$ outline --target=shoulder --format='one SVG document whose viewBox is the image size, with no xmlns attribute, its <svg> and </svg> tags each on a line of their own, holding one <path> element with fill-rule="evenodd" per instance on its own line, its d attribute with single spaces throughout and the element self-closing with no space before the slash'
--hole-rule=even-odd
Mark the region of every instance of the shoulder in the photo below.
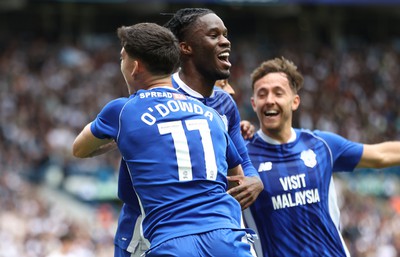
<svg viewBox="0 0 400 257">
<path fill-rule="evenodd" d="M 216 98 L 220 100 L 225 100 L 223 101 L 231 102 L 235 104 L 235 102 L 232 96 L 228 93 L 222 89 L 216 86 L 214 86 L 213 91 L 213 97 Z"/>
<path fill-rule="evenodd" d="M 109 108 L 115 108 L 122 107 L 128 102 L 130 98 L 126 97 L 122 97 L 112 100 L 106 104 L 106 107 Z"/>
<path fill-rule="evenodd" d="M 335 133 L 329 131 L 313 130 L 314 131 L 304 130 L 311 134 L 315 137 L 320 138 L 324 140 L 331 141 L 348 141 L 345 138 Z"/>
<path fill-rule="evenodd" d="M 362 146 L 360 143 L 354 142 L 348 139 L 347 139 L 340 135 L 332 132 L 326 131 L 315 130 L 311 132 L 309 132 L 309 133 L 322 142 L 334 153 L 340 153 L 354 149 L 356 150 L 362 148 Z"/>
<path fill-rule="evenodd" d="M 126 97 L 122 97 L 120 98 L 119 98 L 112 100 L 105 105 L 100 113 L 102 115 L 104 115 L 106 113 L 112 113 L 119 112 L 129 100 L 130 99 Z"/>
</svg>

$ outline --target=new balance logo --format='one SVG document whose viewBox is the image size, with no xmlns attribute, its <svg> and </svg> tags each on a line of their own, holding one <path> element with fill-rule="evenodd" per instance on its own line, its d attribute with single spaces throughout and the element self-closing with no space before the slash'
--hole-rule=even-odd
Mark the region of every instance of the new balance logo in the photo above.
<svg viewBox="0 0 400 257">
<path fill-rule="evenodd" d="M 265 163 L 260 163 L 258 170 L 258 172 L 268 171 L 272 169 L 272 162 L 263 162 Z"/>
</svg>

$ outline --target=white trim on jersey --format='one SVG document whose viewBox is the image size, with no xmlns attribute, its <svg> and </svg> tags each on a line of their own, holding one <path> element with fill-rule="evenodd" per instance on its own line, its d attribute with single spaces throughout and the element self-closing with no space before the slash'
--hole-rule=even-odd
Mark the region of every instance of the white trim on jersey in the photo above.
<svg viewBox="0 0 400 257">
<path fill-rule="evenodd" d="M 249 207 L 243 211 L 242 212 L 242 216 L 241 225 L 244 225 L 244 227 L 249 228 L 250 228 L 257 234 L 255 235 L 259 235 L 259 233 L 252 214 Z M 251 243 L 251 252 L 253 256 L 258 257 L 256 256 L 260 257 L 264 256 L 263 254 L 261 242 L 258 236 L 257 238 L 255 238 L 253 243 Z"/>
<path fill-rule="evenodd" d="M 282 144 L 282 143 L 272 138 L 267 135 L 261 130 L 261 129 L 257 131 L 257 133 L 260 137 L 262 139 L 266 142 L 273 145 L 278 145 Z M 295 141 L 297 137 L 296 133 L 292 127 L 291 130 L 291 136 L 286 144 L 287 143 L 293 142 Z"/>
<path fill-rule="evenodd" d="M 344 249 L 346 256 L 350 257 L 350 254 L 345 243 L 340 230 L 340 211 L 339 207 L 337 203 L 337 197 L 336 190 L 333 177 L 331 177 L 329 188 L 329 190 L 328 203 L 330 216 L 336 227 Z"/>
<path fill-rule="evenodd" d="M 191 88 L 181 80 L 179 76 L 179 72 L 177 72 L 172 75 L 172 76 L 175 81 L 183 91 L 184 91 L 191 96 L 200 99 L 205 97 L 199 93 Z M 214 95 L 214 90 L 213 92 L 210 97 L 213 97 Z"/>
</svg>

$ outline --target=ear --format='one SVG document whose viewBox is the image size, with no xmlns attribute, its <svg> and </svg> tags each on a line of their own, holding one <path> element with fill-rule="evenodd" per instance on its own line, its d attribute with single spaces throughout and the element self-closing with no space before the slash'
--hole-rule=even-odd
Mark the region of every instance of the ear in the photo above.
<svg viewBox="0 0 400 257">
<path fill-rule="evenodd" d="M 136 60 L 135 60 L 132 62 L 131 75 L 133 78 L 135 75 L 139 70 L 139 62 Z"/>
<path fill-rule="evenodd" d="M 251 104 L 254 112 L 256 112 L 256 106 L 255 101 L 253 95 L 250 100 L 251 100 Z"/>
<path fill-rule="evenodd" d="M 297 93 L 294 97 L 292 104 L 292 111 L 296 111 L 298 108 L 300 104 L 300 97 Z"/>
<path fill-rule="evenodd" d="M 190 55 L 192 51 L 192 49 L 186 42 L 183 42 L 179 43 L 181 53 L 185 55 Z"/>
</svg>

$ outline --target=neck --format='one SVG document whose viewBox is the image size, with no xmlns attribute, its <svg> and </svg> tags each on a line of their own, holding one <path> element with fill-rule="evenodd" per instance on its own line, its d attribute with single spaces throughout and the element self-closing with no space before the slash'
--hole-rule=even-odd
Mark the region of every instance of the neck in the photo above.
<svg viewBox="0 0 400 257">
<path fill-rule="evenodd" d="M 292 127 L 282 130 L 283 129 L 268 129 L 264 127 L 263 126 L 262 131 L 263 133 L 269 137 L 277 141 L 282 144 L 286 143 L 291 139 L 292 135 Z"/>
<path fill-rule="evenodd" d="M 159 80 L 153 81 L 147 85 L 146 89 L 150 89 L 160 87 L 168 87 L 173 88 L 170 76 L 167 76 L 169 77 L 165 79 L 161 79 Z"/>
<path fill-rule="evenodd" d="M 200 94 L 204 97 L 208 97 L 211 96 L 216 81 L 207 79 L 203 76 L 202 76 L 197 72 L 187 72 L 185 69 L 185 72 L 182 68 L 179 72 L 179 76 L 182 81 L 192 89 Z"/>
<path fill-rule="evenodd" d="M 153 88 L 162 87 L 169 87 L 173 88 L 170 74 L 166 75 L 152 76 L 149 76 L 136 83 L 138 86 L 135 91 L 137 91 L 141 89 L 148 90 Z"/>
</svg>

